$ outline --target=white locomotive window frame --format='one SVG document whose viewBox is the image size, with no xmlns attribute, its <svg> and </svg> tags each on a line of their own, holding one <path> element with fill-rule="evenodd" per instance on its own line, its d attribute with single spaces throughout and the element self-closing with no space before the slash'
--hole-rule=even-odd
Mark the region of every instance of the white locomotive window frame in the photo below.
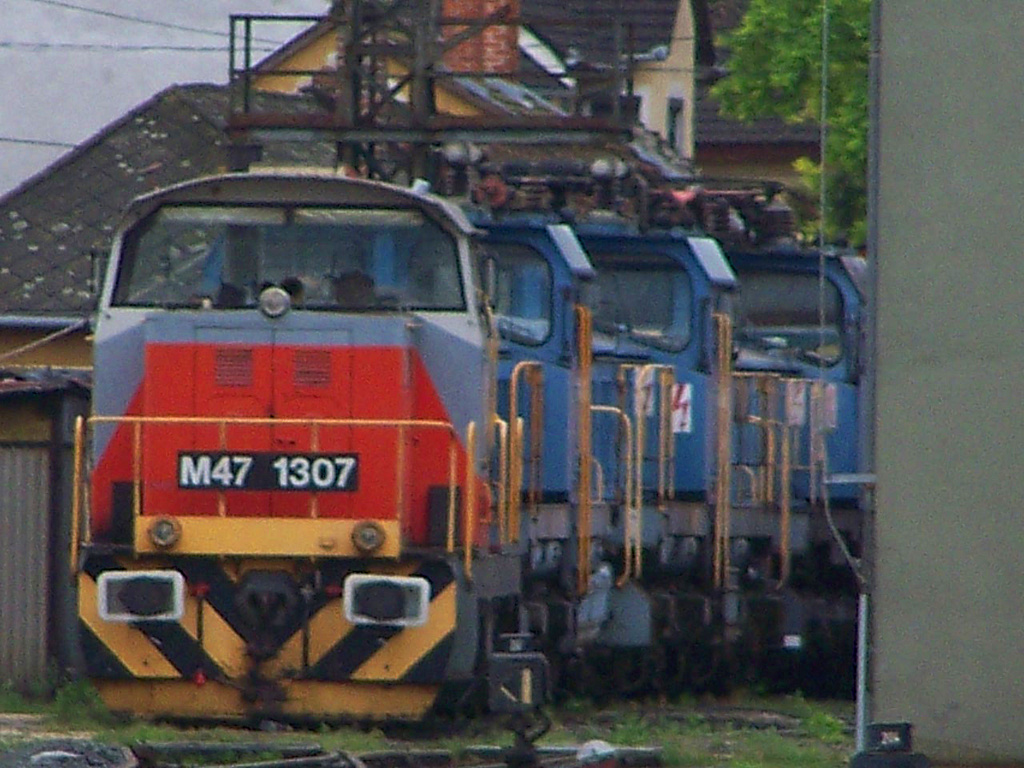
<svg viewBox="0 0 1024 768">
<path fill-rule="evenodd" d="M 322 311 L 385 311 L 464 312 L 467 306 L 465 281 L 457 236 L 417 209 L 372 207 L 175 204 L 159 208 L 126 233 L 119 247 L 112 306 L 172 309 L 254 309 L 260 292 L 272 284 L 288 290 L 294 309 Z M 339 302 L 338 280 L 355 274 L 364 275 L 372 290 L 356 305 Z"/>
</svg>

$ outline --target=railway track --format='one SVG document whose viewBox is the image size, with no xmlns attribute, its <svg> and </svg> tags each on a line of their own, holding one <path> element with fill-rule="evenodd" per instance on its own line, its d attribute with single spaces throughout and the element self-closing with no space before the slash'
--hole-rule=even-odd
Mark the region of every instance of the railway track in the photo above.
<svg viewBox="0 0 1024 768">
<path fill-rule="evenodd" d="M 419 730 L 388 734 L 388 747 L 374 751 L 352 751 L 320 745 L 312 733 L 305 738 L 298 731 L 269 740 L 255 733 L 248 739 L 213 743 L 202 735 L 186 740 L 135 743 L 129 748 L 100 743 L 93 734 L 62 732 L 41 715 L 0 715 L 0 744 L 10 744 L 6 751 L 0 748 L 0 768 L 186 768 L 193 766 L 224 768 L 661 768 L 662 746 L 618 748 L 603 741 L 587 741 L 597 734 L 614 741 L 616 729 L 628 714 L 620 708 L 575 713 L 565 709 L 555 714 L 561 731 L 580 742 L 567 746 L 533 746 L 525 735 L 512 747 L 481 745 L 444 749 L 434 747 L 441 738 L 450 745 L 453 728 L 459 731 L 459 739 L 466 743 L 493 738 L 494 730 L 477 721 L 435 726 L 430 732 Z M 666 726 L 681 733 L 701 724 L 713 732 L 771 732 L 800 741 L 807 737 L 805 718 L 773 708 L 717 705 L 675 706 L 652 703 L 628 708 L 629 717 L 650 725 L 653 733 Z M 852 725 L 840 716 L 843 729 L 852 733 Z"/>
</svg>

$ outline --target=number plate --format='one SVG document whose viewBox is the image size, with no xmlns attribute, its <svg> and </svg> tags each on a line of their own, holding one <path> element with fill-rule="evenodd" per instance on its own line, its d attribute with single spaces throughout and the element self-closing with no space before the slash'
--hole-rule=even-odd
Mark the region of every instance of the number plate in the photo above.
<svg viewBox="0 0 1024 768">
<path fill-rule="evenodd" d="M 285 490 L 326 492 L 337 491 L 354 491 L 358 489 L 359 469 L 359 454 L 284 454 L 267 452 L 251 453 L 209 452 L 179 452 L 178 457 L 178 487 L 182 489 L 211 490 L 237 490 L 270 491 Z"/>
</svg>

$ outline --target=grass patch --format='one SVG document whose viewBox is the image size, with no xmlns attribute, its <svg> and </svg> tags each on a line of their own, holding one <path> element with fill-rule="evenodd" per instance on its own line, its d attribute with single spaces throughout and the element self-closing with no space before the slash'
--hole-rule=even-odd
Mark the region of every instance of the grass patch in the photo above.
<svg viewBox="0 0 1024 768">
<path fill-rule="evenodd" d="M 592 739 L 601 739 L 617 746 L 656 746 L 661 748 L 663 763 L 668 768 L 838 768 L 847 765 L 854 749 L 853 736 L 843 718 L 852 708 L 848 702 L 808 702 L 798 697 L 782 700 L 761 698 L 732 702 L 735 706 L 690 702 L 663 708 L 652 705 L 634 706 L 622 704 L 608 710 L 593 710 L 582 714 L 560 711 L 556 717 L 558 725 L 544 741 L 548 743 L 579 743 Z M 760 717 L 764 713 L 780 716 L 773 719 Z M 742 725 L 746 719 L 753 725 Z"/>
<path fill-rule="evenodd" d="M 739 697 L 727 703 L 689 700 L 660 705 L 654 702 L 620 703 L 604 709 L 584 700 L 573 700 L 550 712 L 554 726 L 538 743 L 542 746 L 576 745 L 597 739 L 622 747 L 659 747 L 665 768 L 844 768 L 853 753 L 853 736 L 849 724 L 853 704 L 846 702 L 813 702 L 796 696 L 779 698 Z M 97 741 L 128 746 L 146 743 L 191 741 L 265 743 L 270 755 L 275 745 L 316 744 L 326 751 L 344 751 L 356 754 L 386 750 L 446 749 L 457 754 L 470 745 L 511 746 L 513 736 L 494 722 L 473 721 L 461 723 L 458 731 L 424 736 L 421 730 L 324 725 L 268 732 L 243 728 L 190 726 L 140 721 L 120 721 L 106 710 L 91 684 L 73 683 L 61 687 L 50 702 L 31 701 L 0 688 L 0 706 L 5 711 L 48 714 L 46 731 L 88 731 Z M 0 740 L 0 750 L 25 738 L 20 735 Z"/>
<path fill-rule="evenodd" d="M 65 685 L 58 689 L 52 702 L 52 716 L 62 724 L 76 727 L 88 727 L 92 728 L 113 725 L 116 721 L 100 699 L 94 687 L 86 681 L 76 681 Z"/>
<path fill-rule="evenodd" d="M 848 729 L 844 721 L 829 712 L 814 711 L 803 721 L 803 726 L 808 736 L 827 744 L 842 744 L 848 740 Z"/>
<path fill-rule="evenodd" d="M 16 690 L 10 682 L 0 684 L 0 711 L 7 713 L 30 714 L 46 713 L 49 704 L 46 697 L 38 696 L 28 696 Z"/>
</svg>

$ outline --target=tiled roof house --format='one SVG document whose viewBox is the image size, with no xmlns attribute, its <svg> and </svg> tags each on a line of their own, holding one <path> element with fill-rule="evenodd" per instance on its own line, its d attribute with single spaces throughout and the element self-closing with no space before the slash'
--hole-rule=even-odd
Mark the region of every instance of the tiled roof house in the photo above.
<svg viewBox="0 0 1024 768">
<path fill-rule="evenodd" d="M 635 109 L 641 124 L 661 137 L 672 151 L 684 158 L 692 157 L 695 93 L 698 83 L 713 66 L 715 59 L 707 0 L 521 0 L 524 25 L 546 43 L 564 64 L 584 82 L 588 72 L 596 76 L 614 69 L 616 49 L 631 57 L 630 82 L 624 84 L 636 97 Z"/>
</svg>

